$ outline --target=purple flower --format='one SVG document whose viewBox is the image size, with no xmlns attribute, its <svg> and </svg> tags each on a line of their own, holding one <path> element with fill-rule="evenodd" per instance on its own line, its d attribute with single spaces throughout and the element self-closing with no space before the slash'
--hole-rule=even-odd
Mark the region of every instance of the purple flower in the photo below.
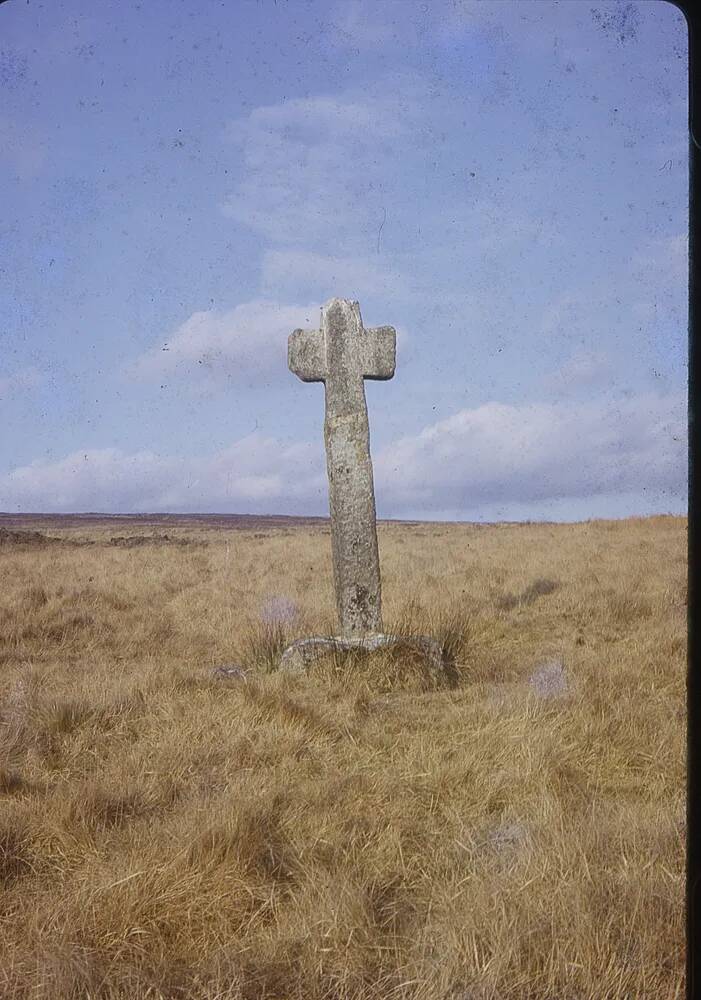
<svg viewBox="0 0 701 1000">
<path fill-rule="evenodd" d="M 529 678 L 529 683 L 536 694 L 542 698 L 556 697 L 563 694 L 568 690 L 568 686 L 562 663 L 556 660 L 544 664 L 537 668 Z"/>
<path fill-rule="evenodd" d="M 269 596 L 262 606 L 260 614 L 261 620 L 267 624 L 285 624 L 293 622 L 298 614 L 298 609 L 296 604 L 288 598 L 283 596 Z"/>
</svg>

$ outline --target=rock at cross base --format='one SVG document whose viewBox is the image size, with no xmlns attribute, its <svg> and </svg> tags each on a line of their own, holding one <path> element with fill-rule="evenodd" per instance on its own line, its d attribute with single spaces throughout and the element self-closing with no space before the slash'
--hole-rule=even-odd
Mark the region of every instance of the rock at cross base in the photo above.
<svg viewBox="0 0 701 1000">
<path fill-rule="evenodd" d="M 303 672 L 320 656 L 330 653 L 356 650 L 370 652 L 374 652 L 384 648 L 400 647 L 420 653 L 430 672 L 434 674 L 443 670 L 444 666 L 442 646 L 437 640 L 423 636 L 410 637 L 395 635 L 381 634 L 362 639 L 345 639 L 341 637 L 315 637 L 299 640 L 286 649 L 280 663 L 281 668 L 291 672 Z"/>
</svg>

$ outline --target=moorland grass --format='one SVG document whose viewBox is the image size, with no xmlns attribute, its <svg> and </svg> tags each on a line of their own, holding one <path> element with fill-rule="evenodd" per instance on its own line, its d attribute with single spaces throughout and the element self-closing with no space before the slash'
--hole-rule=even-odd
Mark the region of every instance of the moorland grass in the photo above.
<svg viewBox="0 0 701 1000">
<path fill-rule="evenodd" d="M 451 668 L 438 684 L 408 652 L 326 658 L 307 676 L 284 676 L 275 669 L 281 648 L 296 637 L 334 632 L 329 533 L 321 527 L 250 532 L 187 526 L 140 544 L 113 544 L 109 525 L 45 530 L 60 541 L 6 539 L 0 547 L 0 996 L 25 1000 L 192 998 L 196 1000 L 590 1000 L 680 997 L 683 989 L 686 520 L 663 517 L 566 525 L 379 525 L 387 628 L 438 637 Z M 564 678 L 551 697 L 528 682 L 540 665 L 555 663 Z M 214 676 L 218 664 L 241 665 L 246 675 Z M 276 597 L 286 614 L 270 621 Z"/>
</svg>

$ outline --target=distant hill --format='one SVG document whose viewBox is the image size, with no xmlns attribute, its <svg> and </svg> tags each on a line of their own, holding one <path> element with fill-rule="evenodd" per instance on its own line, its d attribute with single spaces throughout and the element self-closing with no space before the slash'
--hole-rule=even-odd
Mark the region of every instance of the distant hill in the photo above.
<svg viewBox="0 0 701 1000">
<path fill-rule="evenodd" d="M 195 513 L 180 514 L 168 513 L 124 514 L 90 513 L 33 513 L 17 514 L 0 512 L 0 526 L 9 529 L 26 529 L 35 528 L 39 525 L 56 528 L 73 528 L 101 524 L 119 527 L 165 527 L 215 527 L 229 529 L 248 529 L 327 526 L 331 523 L 329 517 L 288 515 Z M 378 523 L 396 523 L 389 519 L 380 519 Z M 417 524 L 423 522 L 403 520 L 403 524 Z"/>
</svg>

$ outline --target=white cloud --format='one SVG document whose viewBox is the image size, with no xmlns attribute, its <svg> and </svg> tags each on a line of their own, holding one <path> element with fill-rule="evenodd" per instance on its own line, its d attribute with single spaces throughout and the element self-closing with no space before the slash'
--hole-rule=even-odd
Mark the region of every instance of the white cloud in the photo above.
<svg viewBox="0 0 701 1000">
<path fill-rule="evenodd" d="M 162 343 L 143 354 L 127 371 L 135 378 L 162 377 L 177 374 L 205 373 L 212 378 L 225 376 L 245 384 L 254 384 L 285 371 L 286 348 L 288 335 L 297 327 L 319 326 L 320 305 L 305 306 L 285 305 L 263 299 L 241 304 L 228 311 L 211 310 L 196 312 Z"/>
<path fill-rule="evenodd" d="M 287 445 L 273 438 L 255 432 L 239 440 L 228 448 L 208 456 L 184 459 L 162 456 L 146 450 L 130 454 L 113 448 L 75 452 L 57 461 L 38 460 L 0 477 L 0 510 L 72 512 L 89 511 L 121 512 L 179 511 L 287 512 L 291 509 L 313 508 L 316 513 L 325 511 L 326 487 L 321 448 L 302 444 Z"/>
<path fill-rule="evenodd" d="M 569 391 L 584 387 L 589 387 L 603 381 L 612 374 L 611 360 L 604 352 L 595 352 L 579 351 L 570 357 L 562 366 L 545 377 L 544 382 L 544 387 L 551 390 L 560 391 Z"/>
<path fill-rule="evenodd" d="M 378 494 L 384 505 L 396 511 L 421 510 L 470 509 L 486 503 L 537 503 L 559 498 L 584 498 L 646 490 L 667 490 L 681 496 L 686 487 L 686 423 L 685 402 L 681 397 L 649 395 L 609 402 L 532 404 L 513 406 L 493 402 L 472 410 L 466 409 L 384 449 L 375 463 Z"/>
<path fill-rule="evenodd" d="M 212 310 L 194 313 L 168 340 L 144 353 L 125 370 L 130 377 L 144 380 L 185 375 L 192 380 L 191 390 L 202 384 L 216 385 L 217 380 L 226 379 L 250 386 L 287 378 L 287 343 L 289 335 L 297 328 L 320 328 L 321 304 L 338 293 L 333 289 L 341 287 L 345 298 L 366 301 L 362 262 L 352 261 L 348 270 L 338 272 L 347 276 L 360 275 L 360 280 L 336 282 L 333 260 L 301 253 L 289 255 L 267 255 L 267 261 L 273 256 L 272 269 L 267 271 L 268 279 L 277 268 L 280 276 L 288 266 L 291 284 L 307 269 L 319 279 L 317 304 L 305 306 L 283 305 L 263 299 L 243 304 L 224 312 Z M 382 315 L 366 325 L 394 325 L 397 331 L 397 342 L 400 348 L 406 347 L 407 331 L 386 317 L 383 304 Z M 364 323 L 368 319 L 363 311 Z"/>
<path fill-rule="evenodd" d="M 365 137 L 376 139 L 399 136 L 405 130 L 400 117 L 394 117 L 398 106 L 394 100 L 382 99 L 376 105 L 359 98 L 318 95 L 313 97 L 292 99 L 277 105 L 265 105 L 255 108 L 246 119 L 240 120 L 229 126 L 229 137 L 236 139 L 242 136 L 250 140 L 258 141 L 264 132 L 278 132 L 279 138 L 295 138 L 301 141 L 313 141 L 320 131 L 327 137 L 349 139 L 349 129 L 360 129 Z"/>
<path fill-rule="evenodd" d="M 384 4 L 370 3 L 365 0 L 344 0 L 332 14 L 333 20 L 328 31 L 328 38 L 335 46 L 356 51 L 376 48 L 390 44 L 415 44 L 421 36 L 421 27 L 427 23 L 428 6 L 417 7 L 409 5 L 403 0 L 384 0 Z"/>
<path fill-rule="evenodd" d="M 472 257 L 484 252 L 503 255 L 505 249 L 550 245 L 563 238 L 556 223 L 541 211 L 531 212 L 492 181 L 462 148 L 461 138 L 467 130 L 484 128 L 483 117 L 471 95 L 434 92 L 430 80 L 377 80 L 360 94 L 350 91 L 336 97 L 322 96 L 255 108 L 248 117 L 232 123 L 225 134 L 240 150 L 240 182 L 220 206 L 226 215 L 251 228 L 279 248 L 301 248 L 313 256 L 328 257 L 338 262 L 358 258 L 377 262 L 381 272 L 387 270 L 387 262 L 381 258 L 394 245 L 396 259 L 410 282 L 419 269 L 412 258 L 427 245 L 463 246 L 468 232 Z M 488 162 L 503 151 L 501 132 L 487 140 Z"/>
<path fill-rule="evenodd" d="M 0 400 L 10 395 L 13 395 L 23 390 L 35 388 L 42 382 L 42 375 L 35 366 L 28 366 L 12 373 L 0 375 Z"/>
<path fill-rule="evenodd" d="M 368 304 L 381 310 L 381 314 L 372 320 L 368 325 L 396 325 L 392 319 L 398 309 L 405 313 L 406 306 L 422 302 L 426 294 L 425 289 L 412 286 L 407 274 L 380 257 L 340 257 L 299 250 L 269 250 L 264 253 L 262 267 L 262 285 L 267 294 L 276 291 L 282 295 L 300 293 L 322 303 L 333 297 L 340 297 L 359 301 L 366 321 L 364 307 Z M 398 342 L 403 342 L 406 333 L 398 328 Z"/>
<path fill-rule="evenodd" d="M 568 500 L 593 509 L 602 498 L 624 497 L 635 513 L 635 496 L 666 495 L 681 507 L 686 491 L 686 403 L 680 396 L 646 395 L 610 402 L 510 405 L 493 402 L 472 410 L 462 410 L 415 435 L 403 437 L 374 457 L 378 507 L 383 516 L 438 516 L 449 509 L 456 518 L 477 510 L 499 512 L 515 505 L 535 517 Z M 324 513 L 327 509 L 327 486 L 321 442 L 288 444 L 256 432 L 211 455 L 191 458 L 163 457 L 149 450 L 130 454 L 114 448 L 74 453 L 55 462 L 39 460 L 0 477 L 0 509 L 32 511 L 219 511 L 273 513 Z"/>
<path fill-rule="evenodd" d="M 248 226 L 274 242 L 291 245 L 321 244 L 343 255 L 353 251 L 367 252 L 373 245 L 387 205 L 391 200 L 398 164 L 396 144 L 400 136 L 412 137 L 411 127 L 420 113 L 422 94 L 414 82 L 405 87 L 394 80 L 391 98 L 379 88 L 372 94 L 315 97 L 255 108 L 248 117 L 232 123 L 227 130 L 228 138 L 241 148 L 243 173 L 237 187 L 221 205 L 223 213 Z"/>
<path fill-rule="evenodd" d="M 386 296 L 391 293 L 392 297 L 405 295 L 409 289 L 405 278 L 395 272 L 386 270 L 381 259 L 377 262 L 369 257 L 339 257 L 295 249 L 291 250 L 269 250 L 264 253 L 262 267 L 262 285 L 267 290 L 276 289 L 282 291 L 310 285 L 318 288 L 322 300 L 333 294 L 362 301 L 369 295 Z"/>
</svg>

